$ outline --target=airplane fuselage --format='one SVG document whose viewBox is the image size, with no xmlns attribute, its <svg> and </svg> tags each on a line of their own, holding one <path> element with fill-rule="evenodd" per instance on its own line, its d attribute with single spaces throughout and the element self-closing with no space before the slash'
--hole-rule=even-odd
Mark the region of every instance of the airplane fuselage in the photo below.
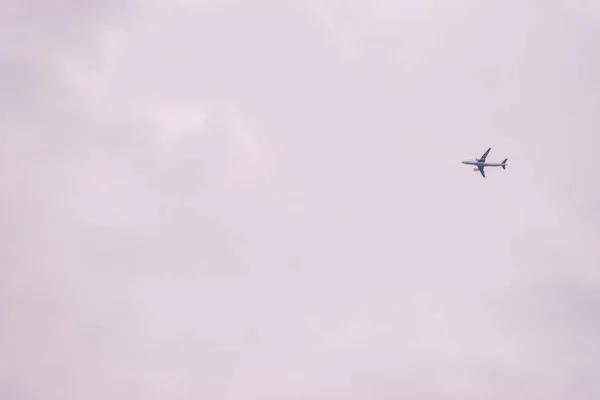
<svg viewBox="0 0 600 400">
<path fill-rule="evenodd" d="M 471 165 L 473 165 L 479 167 L 496 167 L 506 165 L 506 164 L 499 163 L 495 163 L 481 162 L 474 160 L 466 160 L 461 162 L 464 164 Z"/>
</svg>

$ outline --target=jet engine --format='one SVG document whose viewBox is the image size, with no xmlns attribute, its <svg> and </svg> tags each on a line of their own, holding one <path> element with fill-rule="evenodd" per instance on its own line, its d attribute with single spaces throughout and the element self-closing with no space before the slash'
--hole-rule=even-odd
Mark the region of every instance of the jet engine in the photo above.
<svg viewBox="0 0 600 400">
<path fill-rule="evenodd" d="M 474 171 L 478 171 L 479 169 L 477 166 L 475 169 L 474 167 Z"/>
</svg>

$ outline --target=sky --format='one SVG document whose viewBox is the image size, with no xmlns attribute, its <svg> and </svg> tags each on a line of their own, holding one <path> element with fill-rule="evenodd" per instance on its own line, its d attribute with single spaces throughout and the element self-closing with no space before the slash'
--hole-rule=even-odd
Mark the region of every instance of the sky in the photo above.
<svg viewBox="0 0 600 400">
<path fill-rule="evenodd" d="M 498 399 L 592 400 L 600 398 L 600 185 L 600 6 L 593 0 L 461 1 L 321 0 L 219 0 L 5 1 L 0 6 L 0 214 L 0 398 L 9 400 L 192 399 L 230 400 L 379 399 L 453 400 Z M 490 146 L 490 162 L 508 158 L 508 169 L 488 168 L 485 179 L 460 160 L 479 157 Z"/>
</svg>

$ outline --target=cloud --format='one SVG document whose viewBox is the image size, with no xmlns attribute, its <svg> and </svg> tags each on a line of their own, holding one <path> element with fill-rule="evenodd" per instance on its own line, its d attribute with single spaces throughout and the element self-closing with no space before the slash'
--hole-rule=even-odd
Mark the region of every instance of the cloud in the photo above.
<svg viewBox="0 0 600 400">
<path fill-rule="evenodd" d="M 599 193 L 593 184 L 596 174 L 598 60 L 593 49 L 597 15 L 591 5 L 491 3 L 448 7 L 440 2 L 418 3 L 356 0 L 351 2 L 199 2 L 160 3 L 147 1 L 53 8 L 14 5 L 4 16 L 15 42 L 3 45 L 0 56 L 3 78 L 0 176 L 2 199 L 0 317 L 5 328 L 0 336 L 0 389 L 14 397 L 54 399 L 137 398 L 408 398 L 436 399 L 515 398 L 581 399 L 598 397 L 592 374 L 599 368 L 593 339 L 597 337 L 598 228 L 589 220 Z M 485 180 L 458 162 L 478 155 L 491 145 L 491 158 L 510 158 L 508 170 L 490 170 Z"/>
</svg>

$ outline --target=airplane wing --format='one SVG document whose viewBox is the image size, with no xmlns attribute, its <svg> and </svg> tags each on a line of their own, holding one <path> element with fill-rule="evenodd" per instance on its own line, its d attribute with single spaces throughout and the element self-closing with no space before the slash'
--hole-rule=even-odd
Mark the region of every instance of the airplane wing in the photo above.
<svg viewBox="0 0 600 400">
<path fill-rule="evenodd" d="M 479 169 L 478 167 L 479 171 L 484 178 L 485 178 L 484 167 L 479 167 Z"/>
<path fill-rule="evenodd" d="M 479 160 L 481 162 L 485 162 L 486 159 L 491 149 L 492 148 L 488 148 L 487 150 L 482 156 Z"/>
</svg>

